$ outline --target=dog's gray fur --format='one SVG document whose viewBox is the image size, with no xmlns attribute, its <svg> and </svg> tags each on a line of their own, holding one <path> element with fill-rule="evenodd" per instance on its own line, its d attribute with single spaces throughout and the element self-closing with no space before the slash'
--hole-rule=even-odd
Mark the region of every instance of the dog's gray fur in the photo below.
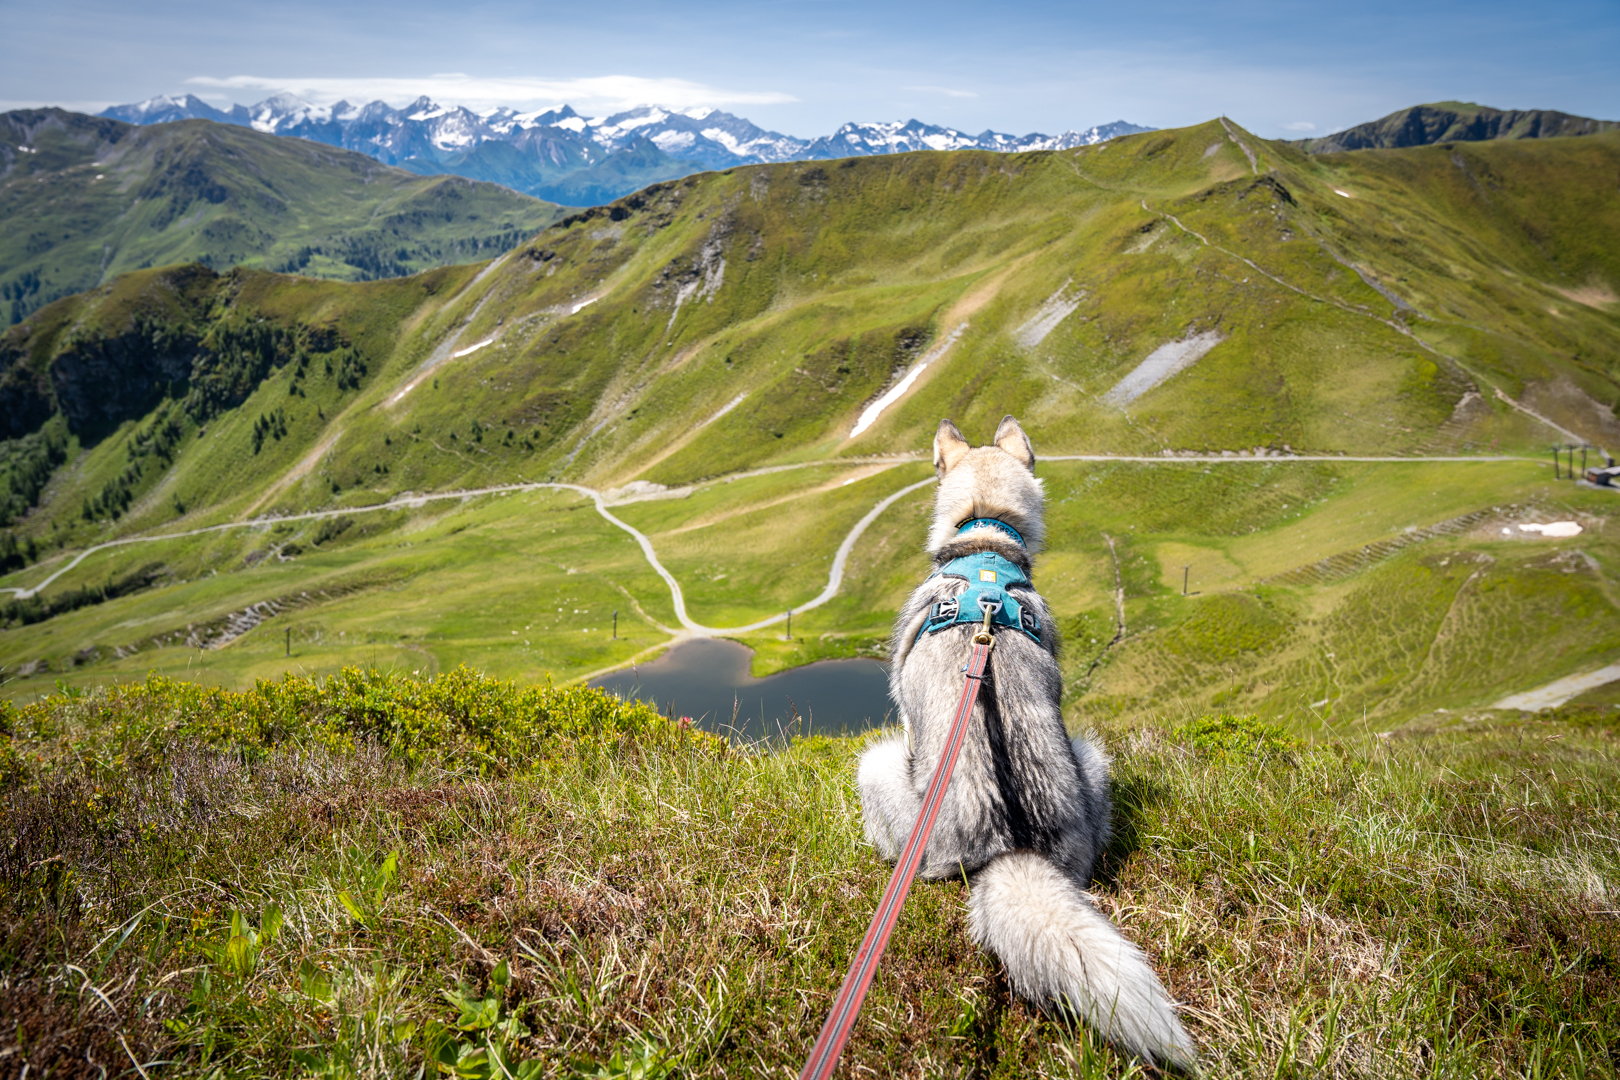
<svg viewBox="0 0 1620 1080">
<path fill-rule="evenodd" d="M 924 859 L 921 876 L 937 879 L 971 876 L 969 928 L 974 940 L 1000 957 L 1015 990 L 1041 1007 L 1068 1006 L 1113 1042 L 1140 1056 L 1191 1069 L 1197 1054 L 1143 953 L 1123 938 L 1083 890 L 1110 835 L 1109 758 L 1086 738 L 1068 739 L 1060 711 L 1062 680 L 1056 661 L 1057 638 L 1051 613 L 1034 588 L 1014 586 L 1016 599 L 1036 611 L 1043 631 L 1040 645 L 1018 631 L 997 631 L 985 680 Z M 891 650 L 891 691 L 906 731 L 873 744 L 862 756 L 858 775 L 866 836 L 884 859 L 894 860 L 911 831 L 961 694 L 973 627 L 961 625 L 917 638 L 932 603 L 965 590 L 961 579 L 934 577 L 914 591 L 897 619 Z M 939 484 L 928 549 L 937 564 L 980 551 L 994 551 L 1028 571 L 1044 540 L 1044 492 L 1034 474 L 1034 450 L 1013 416 L 1002 420 L 991 446 L 972 448 L 952 422 L 942 420 L 934 445 Z M 1000 519 L 1024 535 L 1027 550 L 999 531 L 985 526 L 956 536 L 960 523 L 978 517 Z"/>
</svg>

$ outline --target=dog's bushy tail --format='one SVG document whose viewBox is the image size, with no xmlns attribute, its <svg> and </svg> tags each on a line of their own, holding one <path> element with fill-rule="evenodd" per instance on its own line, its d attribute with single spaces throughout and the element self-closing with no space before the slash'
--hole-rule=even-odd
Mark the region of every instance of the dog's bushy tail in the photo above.
<svg viewBox="0 0 1620 1080">
<path fill-rule="evenodd" d="M 1196 1067 L 1196 1049 L 1176 1017 L 1169 996 L 1141 951 L 1120 934 L 1111 921 L 1095 908 L 1084 891 L 1048 859 L 1029 851 L 998 855 L 975 876 L 970 895 L 969 931 L 974 940 L 1001 960 L 1014 990 L 1039 1006 L 1066 1005 L 1098 1033 L 1136 1055 L 1191 1071 Z"/>
</svg>

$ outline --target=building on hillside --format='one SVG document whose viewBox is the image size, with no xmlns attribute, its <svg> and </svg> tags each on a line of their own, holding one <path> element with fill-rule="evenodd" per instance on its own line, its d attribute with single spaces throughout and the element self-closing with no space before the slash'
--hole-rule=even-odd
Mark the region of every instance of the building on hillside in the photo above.
<svg viewBox="0 0 1620 1080">
<path fill-rule="evenodd" d="M 1593 467 L 1586 470 L 1583 478 L 1589 483 L 1595 486 L 1620 488 L 1620 466 L 1615 463 L 1614 459 L 1608 458 L 1606 454 L 1607 465 L 1600 467 Z"/>
</svg>

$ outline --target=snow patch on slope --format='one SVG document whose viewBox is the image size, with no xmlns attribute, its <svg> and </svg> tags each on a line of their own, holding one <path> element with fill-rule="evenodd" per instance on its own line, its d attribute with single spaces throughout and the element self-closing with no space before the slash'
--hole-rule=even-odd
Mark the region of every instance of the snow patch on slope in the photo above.
<svg viewBox="0 0 1620 1080">
<path fill-rule="evenodd" d="M 1083 290 L 1071 296 L 1066 295 L 1071 282 L 1066 281 L 1062 287 L 1044 302 L 1034 315 L 1014 332 L 1014 337 L 1020 346 L 1027 349 L 1037 346 L 1067 317 L 1077 309 L 1085 294 Z"/>
<path fill-rule="evenodd" d="M 928 366 L 942 357 L 968 327 L 969 323 L 963 322 L 953 329 L 947 337 L 925 353 L 906 373 L 899 382 L 870 405 L 863 411 L 850 433 L 849 438 L 854 438 L 872 425 L 887 407 L 904 395 Z"/>
<path fill-rule="evenodd" d="M 1169 378 L 1191 366 L 1226 338 L 1216 329 L 1197 334 L 1191 334 L 1178 341 L 1169 342 L 1157 348 L 1102 398 L 1105 404 L 1123 408 Z"/>
</svg>

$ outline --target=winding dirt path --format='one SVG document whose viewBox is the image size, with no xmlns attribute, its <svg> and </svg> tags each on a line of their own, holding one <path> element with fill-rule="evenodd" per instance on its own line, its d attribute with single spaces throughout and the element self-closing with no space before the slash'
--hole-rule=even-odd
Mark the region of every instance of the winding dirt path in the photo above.
<svg viewBox="0 0 1620 1080">
<path fill-rule="evenodd" d="M 604 493 L 586 486 L 557 482 L 523 482 L 433 493 L 408 493 L 378 504 L 290 514 L 264 516 L 170 533 L 120 538 L 86 548 L 33 587 L 0 587 L 0 591 L 22 600 L 36 595 L 95 553 L 127 545 L 163 541 L 239 529 L 381 511 L 419 508 L 431 502 L 546 489 L 570 490 L 592 499 L 599 513 L 611 523 L 634 536 L 651 565 L 669 585 L 678 617 L 688 632 L 706 635 L 754 630 L 785 620 L 785 613 L 743 627 L 713 628 L 696 623 L 688 617 L 679 584 L 659 561 L 649 538 L 608 511 Z M 1204 463 L 1236 464 L 1262 462 L 1309 461 L 1397 463 L 1479 463 L 1520 461 L 1541 463 L 1537 460 L 1517 455 L 1398 457 L 1331 455 L 1202 455 L 1170 456 L 1077 454 L 1042 456 L 1043 461 L 1127 462 L 1153 464 Z M 850 530 L 836 552 L 827 587 L 817 597 L 793 610 L 806 610 L 826 604 L 838 591 L 852 546 L 881 513 L 902 496 L 934 482 L 928 478 L 882 500 Z M 719 477 L 667 494 L 684 493 L 717 484 L 753 477 L 822 466 L 868 464 L 872 458 L 842 458 L 764 467 Z M 877 459 L 894 466 L 925 460 L 921 455 L 897 455 Z"/>
<path fill-rule="evenodd" d="M 739 627 L 708 627 L 690 618 L 679 581 L 660 561 L 649 537 L 611 512 L 603 493 L 591 487 L 561 482 L 530 482 L 425 494 L 410 494 L 369 506 L 318 511 L 258 518 L 165 534 L 122 538 L 87 548 L 34 587 L 4 589 L 20 599 L 35 596 L 96 552 L 133 544 L 159 542 L 236 529 L 259 527 L 286 522 L 324 519 L 365 512 L 418 508 L 435 501 L 539 490 L 566 490 L 591 498 L 600 516 L 635 539 L 648 563 L 668 586 L 678 621 L 684 629 L 677 636 L 705 637 L 758 630 L 786 620 L 785 612 Z M 836 551 L 826 587 L 815 598 L 793 608 L 803 612 L 829 602 L 839 591 L 852 549 L 866 529 L 892 504 L 909 493 L 934 483 L 933 477 L 904 488 L 880 501 L 850 530 Z M 737 475 L 760 475 L 804 466 L 778 466 Z"/>
<path fill-rule="evenodd" d="M 1587 691 L 1620 680 L 1620 662 L 1596 670 L 1559 679 L 1540 687 L 1507 696 L 1488 707 L 1494 709 L 1533 712 L 1545 708 L 1554 708 Z"/>
</svg>

